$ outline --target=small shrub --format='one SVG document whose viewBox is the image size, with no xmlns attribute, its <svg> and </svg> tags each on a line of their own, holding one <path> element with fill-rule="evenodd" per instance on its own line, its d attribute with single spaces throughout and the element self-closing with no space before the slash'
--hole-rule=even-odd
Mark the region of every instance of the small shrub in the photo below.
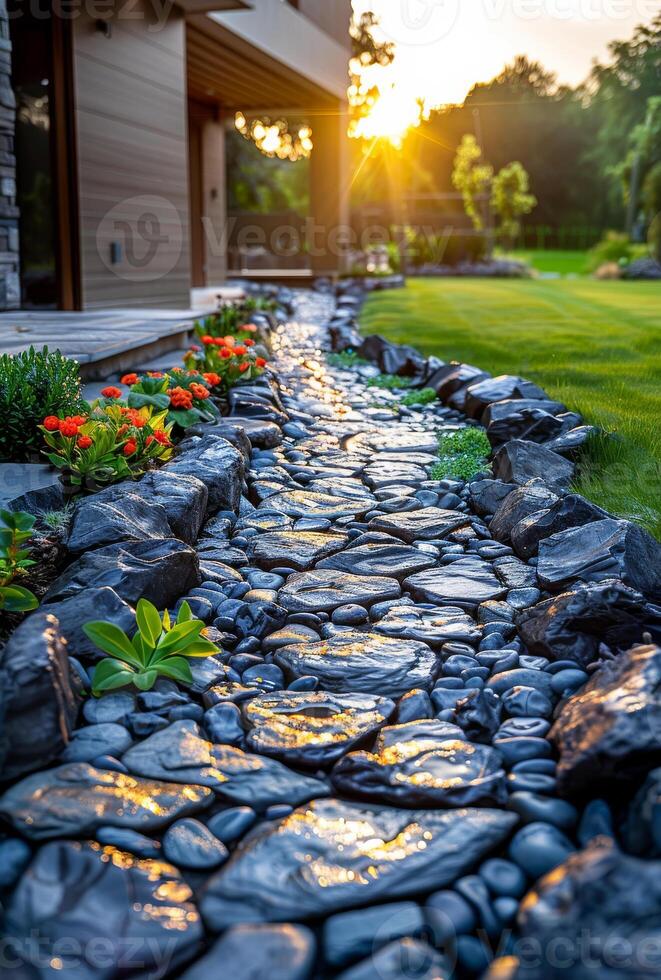
<svg viewBox="0 0 661 980">
<path fill-rule="evenodd" d="M 215 421 L 219 416 L 218 408 L 210 398 L 211 389 L 222 384 L 219 374 L 209 373 L 201 374 L 196 371 L 185 371 L 180 368 L 175 368 L 166 373 L 150 372 L 142 375 L 128 374 L 121 377 L 121 383 L 130 386 L 127 402 L 129 408 L 138 409 L 146 407 L 167 412 L 166 419 L 168 425 L 175 425 L 184 430 L 195 424 Z"/>
<path fill-rule="evenodd" d="M 647 246 L 633 243 L 626 234 L 610 231 L 588 252 L 587 265 L 588 271 L 595 272 L 603 266 L 607 266 L 611 264 L 617 264 L 620 268 L 625 267 L 634 259 L 645 256 L 648 252 Z"/>
<path fill-rule="evenodd" d="M 354 369 L 360 366 L 369 364 L 369 361 L 363 358 L 353 351 L 341 351 L 343 352 L 327 353 L 326 360 L 329 366 L 344 369 Z"/>
<path fill-rule="evenodd" d="M 0 458 L 18 461 L 26 460 L 34 453 L 38 453 L 41 446 L 40 424 L 47 415 L 72 415 L 83 410 L 85 404 L 81 396 L 81 384 L 77 362 L 65 358 L 58 352 L 49 352 L 47 346 L 38 352 L 32 347 L 27 351 L 13 355 L 1 355 L 0 360 L 0 415 L 2 422 L 0 429 Z"/>
<path fill-rule="evenodd" d="M 16 580 L 25 574 L 26 569 L 35 564 L 29 557 L 29 549 L 21 546 L 30 539 L 35 521 L 33 516 L 24 512 L 11 512 L 0 509 L 0 610 L 13 613 L 30 611 L 38 606 L 38 600 L 31 591 L 17 584 Z"/>
<path fill-rule="evenodd" d="M 172 454 L 171 425 L 166 422 L 166 411 L 155 414 L 149 405 L 139 409 L 129 407 L 120 403 L 121 391 L 113 386 L 103 389 L 103 397 L 91 406 L 88 414 L 62 418 L 47 416 L 40 427 L 49 450 L 44 451 L 51 464 L 62 470 L 65 481 L 75 489 L 86 489 L 92 491 L 126 478 L 137 478 L 156 463 L 166 461 Z"/>
<path fill-rule="evenodd" d="M 254 340 L 249 336 L 238 339 L 231 335 L 217 337 L 210 334 L 204 334 L 200 337 L 201 345 L 193 345 L 184 357 L 185 366 L 190 370 L 198 372 L 203 375 L 212 374 L 218 378 L 217 387 L 219 392 L 225 392 L 240 381 L 247 381 L 261 375 L 267 366 L 267 362 L 257 351 Z M 243 325 L 244 332 L 249 326 L 256 330 L 254 325 Z"/>
<path fill-rule="evenodd" d="M 375 387 L 388 390 L 393 390 L 410 387 L 412 383 L 411 379 L 388 374 L 381 374 L 367 380 L 367 387 Z"/>
<path fill-rule="evenodd" d="M 136 609 L 137 630 L 132 639 L 115 624 L 102 621 L 89 622 L 82 627 L 88 637 L 107 657 L 100 662 L 94 671 L 93 692 L 95 696 L 124 686 L 133 685 L 142 691 L 150 690 L 159 676 L 190 684 L 194 680 L 186 657 L 205 657 L 219 652 L 218 646 L 202 636 L 204 622 L 192 618 L 191 608 L 186 601 L 182 603 L 174 625 L 167 610 L 161 616 L 155 606 L 146 599 L 140 599 Z"/>
<path fill-rule="evenodd" d="M 424 388 L 412 391 L 402 397 L 400 404 L 405 406 L 429 404 L 437 400 L 438 396 L 435 390 L 430 388 Z"/>
<path fill-rule="evenodd" d="M 477 473 L 484 469 L 491 452 L 491 447 L 484 428 L 468 427 L 452 433 L 439 435 L 439 460 L 431 470 L 431 478 L 435 480 L 450 478 L 468 481 Z"/>
</svg>

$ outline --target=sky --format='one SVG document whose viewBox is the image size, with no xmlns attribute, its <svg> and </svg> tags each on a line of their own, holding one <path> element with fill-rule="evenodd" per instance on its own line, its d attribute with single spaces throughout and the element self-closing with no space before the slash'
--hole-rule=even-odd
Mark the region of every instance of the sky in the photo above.
<svg viewBox="0 0 661 980">
<path fill-rule="evenodd" d="M 588 74 L 594 58 L 606 59 L 609 40 L 629 38 L 638 23 L 649 23 L 661 9 L 661 0 L 353 0 L 354 11 L 372 10 L 380 17 L 383 34 L 397 43 L 397 57 L 392 72 L 402 99 L 423 95 L 430 106 L 462 102 L 474 82 L 491 80 L 516 54 L 524 53 L 558 74 L 559 82 L 573 84 L 583 81 Z"/>
</svg>

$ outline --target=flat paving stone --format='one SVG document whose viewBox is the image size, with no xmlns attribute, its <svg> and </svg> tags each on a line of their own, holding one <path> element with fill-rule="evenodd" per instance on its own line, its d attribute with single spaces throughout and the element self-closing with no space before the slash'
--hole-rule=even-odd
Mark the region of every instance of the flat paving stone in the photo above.
<svg viewBox="0 0 661 980">
<path fill-rule="evenodd" d="M 443 538 L 458 528 L 467 524 L 469 519 L 466 515 L 456 511 L 433 507 L 428 507 L 417 511 L 379 516 L 372 519 L 369 524 L 370 530 L 381 531 L 395 536 L 408 543 Z"/>
<path fill-rule="evenodd" d="M 296 804 L 327 793 L 329 787 L 323 782 L 294 772 L 275 760 L 247 753 L 236 747 L 211 743 L 202 737 L 198 726 L 192 719 L 183 719 L 152 735 L 125 753 L 121 760 L 131 773 L 154 778 L 166 778 L 170 781 L 209 787 L 222 799 L 260 809 L 278 803 Z"/>
<path fill-rule="evenodd" d="M 266 570 L 286 566 L 301 571 L 311 568 L 319 561 L 340 550 L 346 545 L 348 538 L 346 534 L 328 534 L 319 532 L 293 531 L 277 531 L 259 535 L 249 540 L 247 550 L 248 556 L 253 563 Z"/>
<path fill-rule="evenodd" d="M 357 693 L 335 694 L 324 692 L 300 692 L 283 691 L 256 697 L 245 705 L 242 713 L 249 728 L 245 745 L 252 751 L 278 758 L 290 765 L 318 768 L 330 765 L 364 739 L 376 733 L 387 721 L 395 710 L 394 702 L 386 698 Z"/>
<path fill-rule="evenodd" d="M 399 484 L 407 486 L 416 487 L 427 478 L 426 470 L 416 464 L 397 461 L 385 461 L 375 462 L 366 467 L 363 473 L 364 482 L 373 490 Z"/>
<path fill-rule="evenodd" d="M 413 605 L 395 605 L 390 608 L 383 618 L 374 624 L 373 628 L 376 632 L 395 638 L 412 639 L 422 641 L 433 647 L 440 646 L 447 642 L 475 642 L 481 638 L 482 631 L 465 609 L 457 606 L 446 606 L 436 609 L 428 609 Z"/>
<path fill-rule="evenodd" d="M 388 576 L 400 579 L 419 571 L 432 567 L 436 563 L 436 559 L 411 546 L 397 543 L 378 543 L 374 542 L 349 548 L 317 562 L 316 567 L 322 569 L 332 569 L 358 575 L 374 575 Z"/>
<path fill-rule="evenodd" d="M 288 490 L 277 492 L 260 503 L 259 508 L 268 507 L 268 509 L 277 511 L 294 518 L 306 517 L 335 519 L 343 517 L 356 517 L 366 513 L 375 506 L 375 500 L 371 497 L 348 498 L 335 496 L 330 494 L 299 490 Z"/>
<path fill-rule="evenodd" d="M 392 639 L 373 632 L 348 631 L 313 644 L 297 644 L 279 650 L 275 656 L 276 662 L 292 677 L 312 675 L 318 677 L 322 689 L 339 693 L 362 692 L 396 699 L 411 690 L 419 688 L 429 690 L 440 669 L 440 661 L 427 645 L 413 640 Z"/>
<path fill-rule="evenodd" d="M 0 815 L 24 835 L 33 840 L 42 840 L 57 837 L 92 836 L 96 828 L 103 825 L 133 829 L 141 832 L 155 830 L 170 823 L 175 818 L 197 812 L 210 804 L 213 798 L 211 791 L 201 785 L 191 785 L 185 779 L 169 782 L 114 771 L 98 769 L 86 763 L 71 763 L 31 775 L 12 786 L 0 799 Z"/>
<path fill-rule="evenodd" d="M 404 581 L 404 585 L 418 601 L 460 606 L 471 610 L 484 601 L 504 598 L 508 590 L 496 577 L 490 563 L 474 557 L 466 557 L 441 567 L 428 570 L 415 574 Z"/>
<path fill-rule="evenodd" d="M 370 806 L 333 799 L 314 802 L 293 812 L 290 816 L 252 831 L 226 865 L 210 879 L 201 895 L 200 908 L 207 926 L 216 932 L 239 922 L 273 922 L 304 921 L 349 908 L 431 891 L 451 884 L 504 841 L 518 820 L 517 816 L 504 810 L 469 808 L 452 811 L 416 810 Z"/>
<path fill-rule="evenodd" d="M 290 612 L 330 612 L 342 605 L 353 604 L 369 606 L 377 602 L 400 597 L 401 591 L 400 586 L 395 578 L 379 576 L 361 576 L 328 569 L 317 569 L 312 571 L 291 575 L 279 593 L 279 604 Z"/>
</svg>

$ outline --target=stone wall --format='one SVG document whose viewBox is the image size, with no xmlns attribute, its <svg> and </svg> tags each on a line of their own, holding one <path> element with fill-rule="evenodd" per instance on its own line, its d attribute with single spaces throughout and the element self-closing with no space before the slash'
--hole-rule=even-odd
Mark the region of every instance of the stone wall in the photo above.
<svg viewBox="0 0 661 980">
<path fill-rule="evenodd" d="M 14 150 L 15 100 L 11 85 L 11 45 L 5 0 L 0 0 L 0 309 L 10 309 L 19 307 L 20 297 L 19 281 L 18 210 L 16 204 L 16 166 Z"/>
</svg>

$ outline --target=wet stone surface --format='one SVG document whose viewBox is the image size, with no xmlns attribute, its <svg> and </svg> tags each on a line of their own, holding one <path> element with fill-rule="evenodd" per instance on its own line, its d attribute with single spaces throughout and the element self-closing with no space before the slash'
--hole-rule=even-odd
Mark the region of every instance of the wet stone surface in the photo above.
<svg viewBox="0 0 661 980">
<path fill-rule="evenodd" d="M 208 429 L 197 426 L 167 468 L 81 504 L 73 526 L 70 558 L 41 611 L 26 620 L 0 654 L 0 897 L 21 980 L 142 978 L 298 980 L 589 980 L 576 963 L 556 971 L 544 945 L 584 934 L 658 942 L 660 689 L 659 547 L 643 530 L 609 517 L 565 487 L 574 465 L 564 457 L 582 421 L 523 378 L 491 378 L 481 366 L 446 364 L 373 336 L 363 344 L 352 327 L 361 295 L 344 283 L 308 292 L 275 291 L 276 314 L 255 311 L 255 322 L 278 322 L 268 338 L 274 370 L 231 391 L 229 417 Z M 128 689 L 81 702 L 101 655 L 81 629 L 89 619 L 105 618 L 131 633 L 141 595 L 174 613 L 185 598 L 221 648 L 215 656 L 191 660 L 192 685 L 161 678 L 148 693 Z M 431 479 L 440 435 L 467 426 L 464 410 L 488 429 L 497 460 L 473 481 Z M 403 393 L 366 385 L 379 371 L 402 372 L 409 383 L 432 386 L 440 397 L 425 405 L 402 405 Z M 343 340 L 373 362 L 344 365 L 322 353 Z M 519 939 L 542 941 L 541 969 L 519 958 Z M 110 942 L 110 959 L 95 962 L 89 937 Z M 617 972 L 621 980 L 659 973 L 654 970 Z M 71 940 L 85 945 L 82 957 L 61 949 Z M 125 959 L 138 944 L 139 964 Z"/>
</svg>

